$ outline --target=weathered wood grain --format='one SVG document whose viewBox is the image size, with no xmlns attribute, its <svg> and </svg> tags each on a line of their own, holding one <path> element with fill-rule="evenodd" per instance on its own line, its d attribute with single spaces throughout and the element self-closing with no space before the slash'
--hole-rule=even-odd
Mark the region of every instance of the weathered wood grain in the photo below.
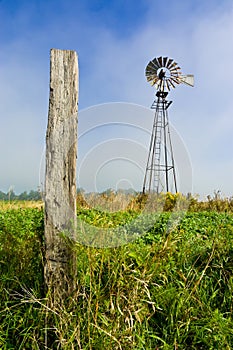
<svg viewBox="0 0 233 350">
<path fill-rule="evenodd" d="M 46 163 L 45 186 L 45 264 L 44 275 L 47 288 L 52 288 L 53 292 L 61 297 L 68 294 L 73 288 L 75 283 L 75 254 L 72 248 L 72 242 L 75 237 L 76 205 L 76 170 L 77 148 L 77 123 L 78 101 L 78 59 L 75 51 L 52 49 L 50 53 L 50 91 L 48 121 L 46 137 Z"/>
</svg>

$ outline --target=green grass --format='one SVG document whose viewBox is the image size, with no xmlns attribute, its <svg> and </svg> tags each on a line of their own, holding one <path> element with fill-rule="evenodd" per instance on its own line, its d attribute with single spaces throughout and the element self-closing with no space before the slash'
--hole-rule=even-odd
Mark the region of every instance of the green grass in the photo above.
<svg viewBox="0 0 233 350">
<path fill-rule="evenodd" d="M 233 349 L 233 218 L 232 214 L 209 211 L 188 212 L 173 230 L 167 230 L 170 213 L 162 213 L 151 229 L 134 242 L 115 248 L 99 248 L 86 247 L 77 243 L 74 247 L 77 253 L 78 274 L 77 279 L 77 287 L 72 296 L 61 305 L 49 308 L 43 290 L 43 211 L 37 208 L 7 209 L 0 212 L 0 350 L 18 349 L 62 349 L 66 350 L 77 349 L 119 349 L 152 350 L 222 349 Z M 99 211 L 79 208 L 78 214 L 85 222 L 98 227 L 112 227 L 121 226 L 137 217 L 137 212 L 102 213 Z"/>
</svg>

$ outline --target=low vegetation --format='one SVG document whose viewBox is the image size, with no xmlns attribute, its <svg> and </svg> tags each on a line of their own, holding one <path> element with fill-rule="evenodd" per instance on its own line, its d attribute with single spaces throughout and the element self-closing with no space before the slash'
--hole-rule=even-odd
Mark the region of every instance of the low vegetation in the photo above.
<svg viewBox="0 0 233 350">
<path fill-rule="evenodd" d="M 189 198 L 189 209 L 172 228 L 168 230 L 168 224 L 178 199 L 168 194 L 166 200 L 166 211 L 162 211 L 153 226 L 138 237 L 136 241 L 114 248 L 97 248 L 83 245 L 78 242 L 73 247 L 77 253 L 78 274 L 76 291 L 61 305 L 49 308 L 43 286 L 43 257 L 44 253 L 43 228 L 43 206 L 25 207 L 11 203 L 0 205 L 0 350 L 27 349 L 83 349 L 162 350 L 213 349 L 233 349 L 233 230 L 232 199 L 210 198 L 204 202 Z M 119 212 L 101 211 L 101 208 L 91 209 L 85 199 L 78 207 L 77 216 L 90 225 L 101 227 L 116 227 L 125 225 L 135 219 L 144 204 L 141 198 Z"/>
</svg>

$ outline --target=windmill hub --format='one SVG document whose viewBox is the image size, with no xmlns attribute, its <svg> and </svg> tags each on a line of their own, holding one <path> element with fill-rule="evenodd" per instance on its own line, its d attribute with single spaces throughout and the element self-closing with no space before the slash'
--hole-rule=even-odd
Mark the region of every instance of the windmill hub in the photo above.
<svg viewBox="0 0 233 350">
<path fill-rule="evenodd" d="M 163 67 L 157 70 L 159 71 L 157 72 L 159 79 L 166 79 L 170 78 L 171 75 L 169 70 L 167 68 Z"/>
</svg>

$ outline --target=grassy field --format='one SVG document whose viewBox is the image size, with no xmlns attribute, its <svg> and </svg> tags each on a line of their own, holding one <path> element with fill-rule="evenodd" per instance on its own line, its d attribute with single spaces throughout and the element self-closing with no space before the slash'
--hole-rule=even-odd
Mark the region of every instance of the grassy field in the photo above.
<svg viewBox="0 0 233 350">
<path fill-rule="evenodd" d="M 168 211 L 161 213 L 155 224 L 134 242 L 115 248 L 93 248 L 76 243 L 73 248 L 77 253 L 78 272 L 76 289 L 72 296 L 62 305 L 48 308 L 43 288 L 43 210 L 42 203 L 1 203 L 0 208 L 0 350 L 47 349 L 91 349 L 95 350 L 112 349 L 158 350 L 217 349 L 233 349 L 233 221 L 231 200 L 210 199 L 206 202 L 191 201 L 189 210 L 172 230 L 167 230 L 167 224 L 171 215 L 167 204 Z M 86 206 L 79 206 L 77 215 L 90 224 L 105 227 L 121 225 L 131 221 L 137 216 L 137 211 L 132 207 L 126 211 L 107 213 L 91 209 Z"/>
</svg>

